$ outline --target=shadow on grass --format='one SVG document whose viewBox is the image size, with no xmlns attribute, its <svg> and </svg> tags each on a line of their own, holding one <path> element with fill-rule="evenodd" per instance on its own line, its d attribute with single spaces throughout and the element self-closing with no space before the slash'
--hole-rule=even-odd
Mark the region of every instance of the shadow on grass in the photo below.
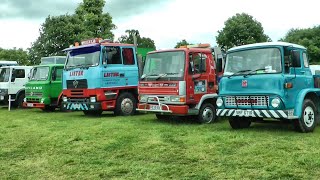
<svg viewBox="0 0 320 180">
<path fill-rule="evenodd" d="M 250 127 L 250 128 L 241 129 L 241 131 L 256 132 L 295 132 L 295 131 L 292 125 L 288 123 L 275 122 L 269 123 L 252 123 Z M 240 131 L 238 130 L 234 130 L 230 127 L 233 131 Z"/>
<path fill-rule="evenodd" d="M 155 115 L 154 117 L 154 120 L 152 121 L 151 122 L 159 124 L 166 124 L 181 125 L 185 124 L 192 125 L 201 125 L 201 123 L 197 122 L 195 118 L 186 117 L 174 116 L 163 119 L 157 119 Z"/>
</svg>

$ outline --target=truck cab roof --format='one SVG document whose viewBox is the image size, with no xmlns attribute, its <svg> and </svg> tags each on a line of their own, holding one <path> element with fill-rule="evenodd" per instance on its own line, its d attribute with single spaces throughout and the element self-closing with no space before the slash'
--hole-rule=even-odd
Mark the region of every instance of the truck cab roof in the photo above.
<svg viewBox="0 0 320 180">
<path fill-rule="evenodd" d="M 38 65 L 33 67 L 64 67 L 64 64 L 44 64 L 42 65 Z"/>
<path fill-rule="evenodd" d="M 158 50 L 149 52 L 148 54 L 150 54 L 162 52 L 169 52 L 182 51 L 197 52 L 201 51 L 202 52 L 206 52 L 211 53 L 211 49 L 209 48 L 176 48 L 174 49 Z"/>
<path fill-rule="evenodd" d="M 105 43 L 97 43 L 85 45 L 75 46 L 68 48 L 67 48 L 63 50 L 64 52 L 71 51 L 76 49 L 80 49 L 90 47 L 97 47 L 101 45 L 106 46 L 119 46 L 117 47 L 124 46 L 136 46 L 132 44 L 113 43 L 109 43 L 103 42 Z"/>
<path fill-rule="evenodd" d="M 4 68 L 17 69 L 30 69 L 34 66 L 4 66 L 0 67 L 0 68 Z"/>
<path fill-rule="evenodd" d="M 235 47 L 228 50 L 228 52 L 233 51 L 244 49 L 247 49 L 259 47 L 276 46 L 290 46 L 301 49 L 306 49 L 305 47 L 300 45 L 291 43 L 283 42 L 266 42 L 262 43 L 257 43 L 245 45 Z"/>
</svg>

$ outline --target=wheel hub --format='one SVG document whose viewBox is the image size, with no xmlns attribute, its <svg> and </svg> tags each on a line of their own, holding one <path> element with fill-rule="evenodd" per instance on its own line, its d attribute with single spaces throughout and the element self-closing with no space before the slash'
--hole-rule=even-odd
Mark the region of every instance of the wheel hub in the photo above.
<svg viewBox="0 0 320 180">
<path fill-rule="evenodd" d="M 306 126 L 309 127 L 313 126 L 314 122 L 314 113 L 313 109 L 309 106 L 305 108 L 303 116 L 303 119 Z"/>
<path fill-rule="evenodd" d="M 123 100 L 121 104 L 121 109 L 124 113 L 129 114 L 132 112 L 133 108 L 133 102 L 130 100 L 132 99 L 126 98 L 124 99 Z"/>
<path fill-rule="evenodd" d="M 212 110 L 210 109 L 212 108 L 205 108 L 202 114 L 203 120 L 205 120 L 205 122 L 211 122 L 213 118 L 214 115 Z"/>
</svg>

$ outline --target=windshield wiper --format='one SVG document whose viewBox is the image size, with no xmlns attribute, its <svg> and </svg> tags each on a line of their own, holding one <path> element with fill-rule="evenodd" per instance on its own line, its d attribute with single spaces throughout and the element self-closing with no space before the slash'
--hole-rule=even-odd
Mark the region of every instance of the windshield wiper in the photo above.
<svg viewBox="0 0 320 180">
<path fill-rule="evenodd" d="M 159 76 L 154 80 L 157 80 L 168 75 L 169 74 L 165 73 L 163 74 L 159 74 Z"/>
<path fill-rule="evenodd" d="M 250 70 L 242 70 L 240 71 L 239 71 L 233 74 L 228 76 L 228 78 L 230 78 L 234 76 L 238 75 L 245 72 L 252 71 Z"/>
<path fill-rule="evenodd" d="M 158 74 L 144 74 L 141 76 L 141 80 L 145 79 L 146 77 L 153 76 L 158 76 Z"/>
<path fill-rule="evenodd" d="M 252 70 L 245 74 L 243 77 L 246 77 L 250 75 L 253 75 L 253 73 L 256 74 L 257 72 L 258 71 L 265 70 L 265 68 L 257 68 L 259 69 Z"/>
</svg>

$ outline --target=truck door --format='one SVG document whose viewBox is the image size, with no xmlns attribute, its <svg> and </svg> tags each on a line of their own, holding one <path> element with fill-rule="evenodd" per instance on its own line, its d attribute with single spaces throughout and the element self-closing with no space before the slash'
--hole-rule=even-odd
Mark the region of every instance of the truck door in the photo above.
<svg viewBox="0 0 320 180">
<path fill-rule="evenodd" d="M 305 67 L 309 64 L 304 62 L 303 51 L 299 50 L 294 50 L 290 50 L 288 54 L 285 54 L 285 64 L 286 82 L 284 83 L 292 83 L 292 87 L 290 88 L 284 89 L 287 91 L 288 95 L 288 100 L 292 102 L 288 103 L 288 104 L 292 104 L 293 108 L 294 106 L 297 94 L 303 89 L 312 87 L 313 86 L 311 73 L 308 67 Z"/>
<path fill-rule="evenodd" d="M 51 74 L 51 86 L 49 91 L 50 93 L 50 97 L 57 98 L 58 98 L 62 90 L 62 79 L 63 67 L 53 67 L 52 71 L 51 72 L 52 76 Z"/>
<path fill-rule="evenodd" d="M 212 56 L 213 55 L 200 52 L 191 52 L 190 54 L 189 52 L 189 57 L 187 82 L 188 92 L 189 96 L 188 97 L 190 101 L 194 101 L 196 103 L 195 104 L 199 102 L 202 96 L 208 93 L 212 93 L 214 90 L 214 77 L 215 73 L 212 74 L 212 78 L 210 75 L 209 77 L 210 67 L 210 62 L 209 64 L 210 59 L 210 57 L 212 61 Z"/>
<path fill-rule="evenodd" d="M 27 77 L 25 69 L 15 68 L 11 70 L 11 78 L 9 84 L 9 94 L 17 94 L 20 90 L 25 88 L 25 85 L 28 80 L 27 81 Z"/>
<path fill-rule="evenodd" d="M 138 60 L 135 55 L 134 50 L 132 47 L 123 47 L 122 50 L 123 68 L 125 81 L 125 85 L 128 86 L 137 86 L 138 84 L 139 79 L 138 64 Z"/>
</svg>

